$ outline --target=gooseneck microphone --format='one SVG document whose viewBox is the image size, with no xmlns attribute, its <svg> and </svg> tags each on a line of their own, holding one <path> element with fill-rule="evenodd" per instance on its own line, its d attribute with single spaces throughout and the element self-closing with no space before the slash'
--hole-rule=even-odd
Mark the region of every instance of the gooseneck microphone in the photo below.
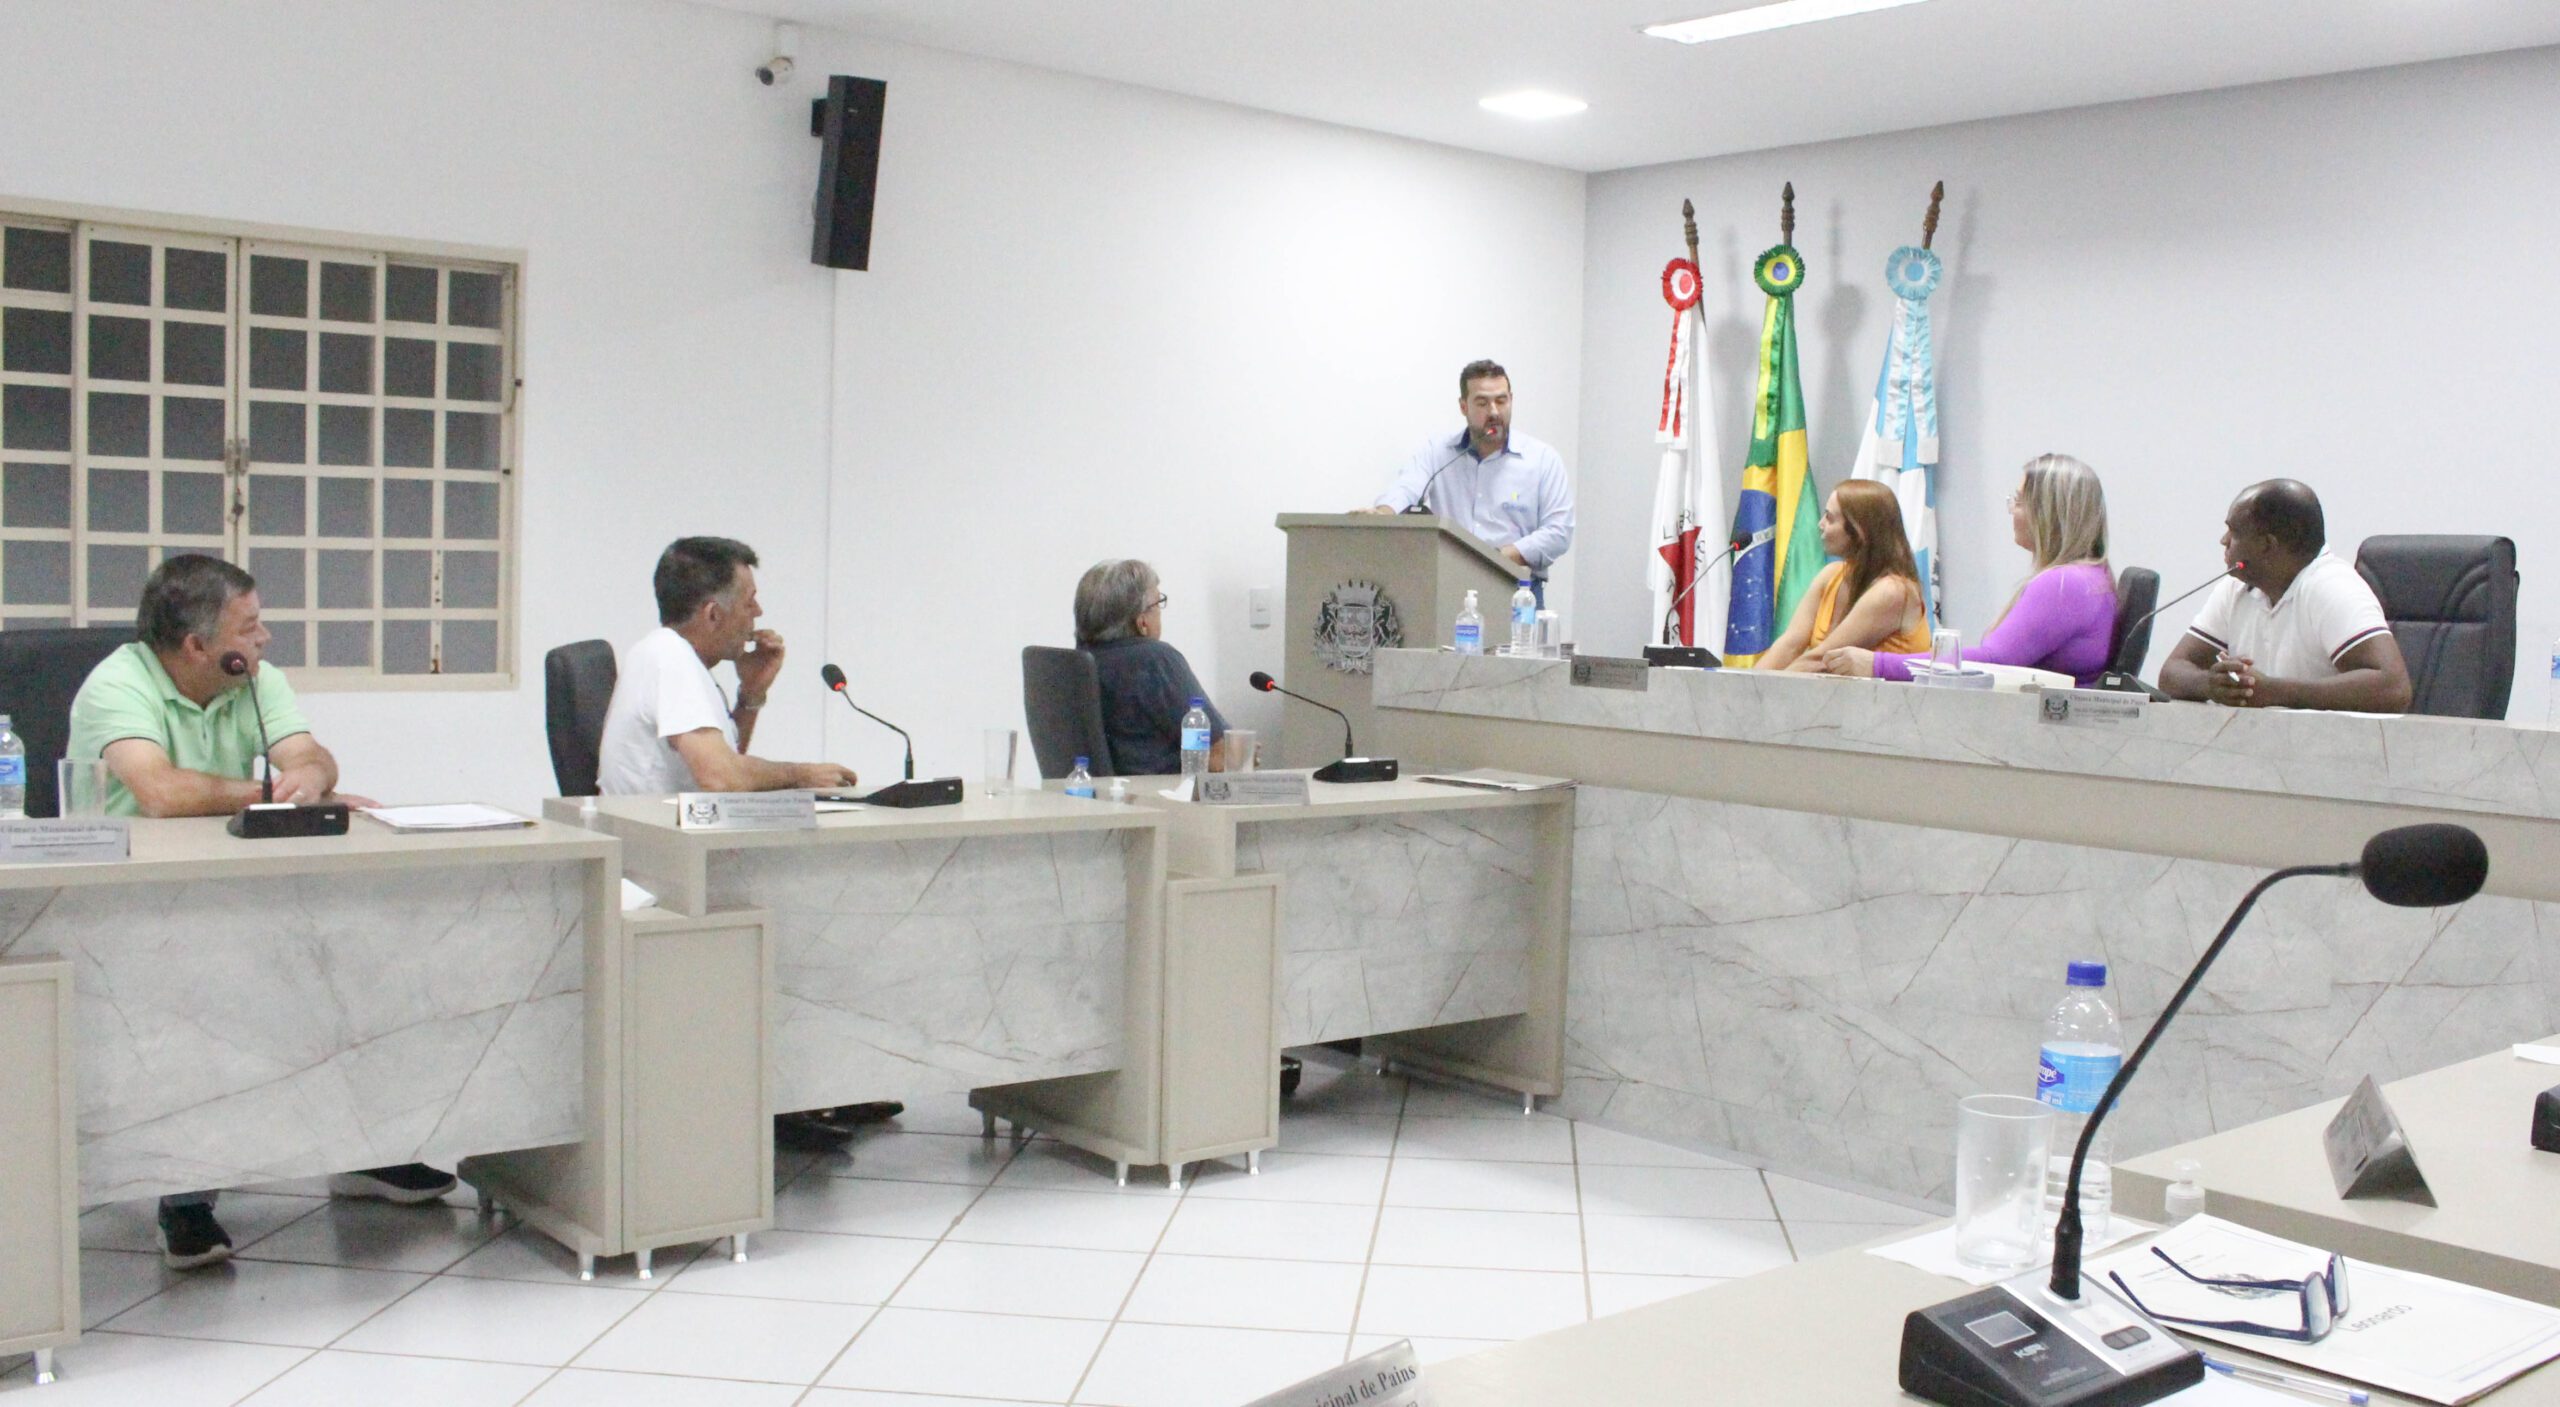
<svg viewBox="0 0 2560 1407">
<path fill-rule="evenodd" d="M 2167 610 L 2228 578 L 2234 577 L 2249 565 L 2244 561 L 2235 562 L 2223 572 L 2161 604 L 2139 617 L 2114 637 L 2117 641 L 2128 640 Z M 2170 702 L 2170 696 L 2139 678 L 2138 671 L 2141 661 L 2135 661 L 2135 671 L 2120 673 L 2111 670 L 2102 674 L 2097 687 L 2105 691 L 2143 694 L 2155 702 Z"/>
<path fill-rule="evenodd" d="M 244 655 L 238 651 L 229 651 L 222 656 L 219 663 L 225 674 L 231 677 L 246 679 L 261 742 L 261 801 L 268 804 L 274 802 L 272 748 L 264 725 L 263 710 L 257 691 L 256 679 Z"/>
<path fill-rule="evenodd" d="M 2137 630 L 2150 624 L 2158 615 L 2226 579 L 2235 576 L 2249 565 L 2243 561 L 2233 563 L 2230 567 L 2203 583 L 2156 607 L 2139 618 L 2128 627 L 2125 633 L 2128 637 Z"/>
<path fill-rule="evenodd" d="M 870 805 L 900 808 L 911 808 L 955 804 L 962 800 L 963 783 L 955 776 L 919 781 L 915 779 L 914 743 L 907 731 L 861 707 L 851 699 L 845 673 L 832 662 L 821 665 L 822 681 L 858 714 L 893 731 L 905 741 L 904 779 L 854 799 Z"/>
<path fill-rule="evenodd" d="M 911 736 L 903 729 L 863 708 L 851 699 L 846 676 L 838 666 L 832 663 L 822 664 L 822 679 L 828 688 L 842 698 L 855 712 L 897 733 L 905 742 L 904 779 L 913 780 L 915 775 L 914 748 Z"/>
<path fill-rule="evenodd" d="M 1284 688 L 1266 671 L 1253 671 L 1247 681 L 1254 690 L 1280 694 L 1328 711 L 1342 719 L 1345 732 L 1344 757 L 1313 772 L 1314 780 L 1348 783 L 1396 780 L 1400 772 L 1396 759 L 1351 756 L 1354 746 L 1352 725 L 1347 715 L 1336 707 Z"/>
<path fill-rule="evenodd" d="M 1674 598 L 1668 606 L 1661 625 L 1661 643 L 1668 645 L 1673 644 L 1673 633 L 1680 608 L 1715 566 L 1735 556 L 1749 544 L 1749 538 L 1731 539 L 1726 550 L 1696 570 L 1690 582 Z"/>
<path fill-rule="evenodd" d="M 1442 461 L 1428 476 L 1414 503 L 1401 510 L 1402 515 L 1424 515 L 1432 512 L 1427 503 L 1428 492 L 1442 472 L 1456 462 L 1459 457 L 1469 452 L 1468 442 L 1462 441 L 1458 449 Z"/>
<path fill-rule="evenodd" d="M 2093 1137 L 2144 1060 L 2264 892 L 2287 878 L 2316 875 L 2360 877 L 2371 896 L 2393 906 L 2434 908 L 2460 904 L 2480 892 L 2490 861 L 2480 836 L 2464 826 L 2438 823 L 2394 828 L 2369 838 L 2356 863 L 2292 866 L 2269 874 L 2248 891 L 2098 1099 L 2072 1153 L 2048 1281 L 2035 1286 L 2032 1273 L 1910 1314 L 1905 1321 L 1898 1374 L 1901 1387 L 1931 1401 L 1954 1404 L 2002 1403 L 2030 1407 L 2062 1400 L 2034 1381 L 2035 1363 L 2052 1363 L 2078 1346 L 2093 1369 L 2076 1383 L 2067 1401 L 2128 1407 L 2169 1395 L 2202 1379 L 2202 1360 L 2159 1333 L 2125 1335 L 2121 1307 L 2100 1296 L 2097 1312 L 2083 1321 L 2081 1182 Z M 1987 1338 L 1980 1328 L 2003 1311 L 2017 1317 L 2028 1334 Z M 2027 1337 L 2056 1339 L 2047 1351 L 2030 1355 Z"/>
</svg>

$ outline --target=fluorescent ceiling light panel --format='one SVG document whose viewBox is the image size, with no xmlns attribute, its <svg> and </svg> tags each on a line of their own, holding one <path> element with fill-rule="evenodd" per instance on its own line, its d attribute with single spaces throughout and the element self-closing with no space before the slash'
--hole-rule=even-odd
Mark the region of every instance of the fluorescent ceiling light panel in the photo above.
<svg viewBox="0 0 2560 1407">
<path fill-rule="evenodd" d="M 1480 107 L 1487 111 L 1515 118 L 1535 120 L 1580 114 L 1589 106 L 1584 100 L 1537 90 L 1524 91 L 1489 96 L 1480 100 Z"/>
<path fill-rule="evenodd" d="M 1780 28 L 1831 20 L 1858 14 L 1923 2 L 1919 0 L 1780 0 L 1770 3 L 1687 21 L 1646 26 L 1642 32 L 1649 36 L 1690 44 L 1726 39 Z"/>
</svg>

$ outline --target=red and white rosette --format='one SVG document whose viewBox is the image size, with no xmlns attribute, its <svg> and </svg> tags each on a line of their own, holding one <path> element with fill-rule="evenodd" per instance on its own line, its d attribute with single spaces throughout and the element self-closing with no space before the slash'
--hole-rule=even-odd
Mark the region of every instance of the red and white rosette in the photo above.
<svg viewBox="0 0 2560 1407">
<path fill-rule="evenodd" d="M 1683 443 L 1685 432 L 1685 398 L 1690 356 L 1692 319 L 1689 314 L 1699 303 L 1703 288 L 1696 265 L 1686 258 L 1673 258 L 1660 275 L 1662 296 L 1673 312 L 1673 323 L 1663 382 L 1657 429 L 1657 443 Z"/>
</svg>

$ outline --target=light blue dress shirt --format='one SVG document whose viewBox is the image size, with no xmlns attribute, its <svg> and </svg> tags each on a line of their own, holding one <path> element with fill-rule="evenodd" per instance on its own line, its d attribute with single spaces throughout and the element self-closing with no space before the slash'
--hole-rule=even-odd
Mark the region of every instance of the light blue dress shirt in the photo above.
<svg viewBox="0 0 2560 1407">
<path fill-rule="evenodd" d="M 1564 463 L 1555 448 L 1515 431 L 1497 454 L 1479 461 L 1470 447 L 1467 433 L 1463 428 L 1453 436 L 1435 438 L 1415 453 L 1377 503 L 1400 512 L 1415 503 L 1430 480 L 1427 508 L 1494 547 L 1515 546 L 1541 580 L 1570 546 L 1574 528 L 1574 502 Z"/>
</svg>

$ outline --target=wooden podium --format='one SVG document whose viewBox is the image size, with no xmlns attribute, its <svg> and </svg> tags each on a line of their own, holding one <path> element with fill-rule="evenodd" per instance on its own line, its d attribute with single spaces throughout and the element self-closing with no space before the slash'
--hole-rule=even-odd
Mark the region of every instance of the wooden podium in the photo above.
<svg viewBox="0 0 2560 1407">
<path fill-rule="evenodd" d="M 1370 656 L 1378 648 L 1435 648 L 1450 643 L 1453 624 L 1468 589 L 1478 592 L 1488 651 L 1507 641 L 1509 599 L 1526 573 L 1485 543 L 1434 515 L 1354 514 L 1282 514 L 1276 524 L 1288 534 L 1286 632 L 1282 685 L 1340 709 L 1351 719 L 1359 749 L 1384 748 L 1371 711 Z M 1318 709 L 1283 700 L 1284 725 L 1275 764 L 1288 767 L 1318 766 L 1343 755 L 1341 722 Z"/>
</svg>

